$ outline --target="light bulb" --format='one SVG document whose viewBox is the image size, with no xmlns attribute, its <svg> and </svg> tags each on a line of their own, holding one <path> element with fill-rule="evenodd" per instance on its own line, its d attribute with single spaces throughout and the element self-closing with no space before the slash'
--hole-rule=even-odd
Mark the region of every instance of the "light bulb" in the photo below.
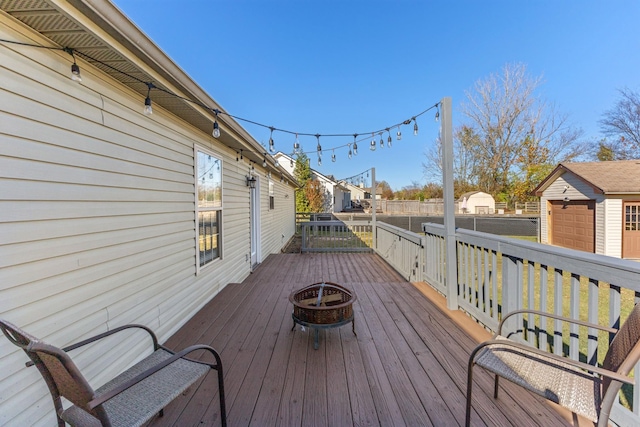
<svg viewBox="0 0 640 427">
<path fill-rule="evenodd" d="M 358 154 L 358 150 L 357 143 L 354 142 L 353 147 L 353 155 L 357 155 Z"/>
<path fill-rule="evenodd" d="M 213 125 L 213 130 L 212 134 L 214 138 L 219 138 L 220 136 L 220 131 L 219 126 L 217 120 L 216 120 Z"/>
<path fill-rule="evenodd" d="M 335 152 L 333 152 L 332 157 L 332 162 L 336 162 L 336 157 Z"/>
<path fill-rule="evenodd" d="M 318 156 L 318 166 L 322 166 L 322 160 L 320 156 Z"/>
<path fill-rule="evenodd" d="M 145 115 L 151 115 L 153 112 L 152 106 L 152 102 L 150 96 L 147 96 L 145 100 L 145 106 L 143 111 Z"/>
<path fill-rule="evenodd" d="M 388 147 L 391 148 L 392 146 L 392 138 L 390 134 L 390 132 L 388 136 L 387 143 Z"/>
<path fill-rule="evenodd" d="M 400 128 L 398 125 L 398 130 L 396 135 L 396 139 L 399 140 L 403 139 L 402 138 L 402 134 L 400 130 Z"/>
<path fill-rule="evenodd" d="M 352 154 L 351 145 L 349 142 L 348 147 L 349 147 L 348 154 L 348 158 L 350 159 L 352 158 Z"/>
<path fill-rule="evenodd" d="M 296 132 L 296 137 L 295 141 L 293 145 L 294 150 L 294 154 L 295 154 L 299 151 L 300 147 L 299 141 L 298 139 L 298 135 Z"/>
<path fill-rule="evenodd" d="M 74 62 L 71 66 L 71 78 L 72 80 L 77 82 L 81 82 L 82 80 L 80 73 L 80 69 L 78 65 Z"/>
<path fill-rule="evenodd" d="M 319 141 L 320 141 L 320 135 L 316 134 L 317 142 L 317 151 L 320 156 L 322 153 L 322 148 Z"/>
<path fill-rule="evenodd" d="M 418 127 L 416 119 L 414 117 L 413 121 L 414 119 L 414 126 L 413 128 L 414 136 L 417 136 L 418 134 Z"/>
<path fill-rule="evenodd" d="M 266 156 L 265 158 L 264 156 L 262 164 L 263 168 L 266 168 L 267 166 Z"/>
<path fill-rule="evenodd" d="M 371 151 L 375 151 L 376 149 L 376 143 L 374 139 L 372 139 L 370 145 L 370 149 Z"/>
<path fill-rule="evenodd" d="M 382 134 L 380 134 L 380 142 L 379 140 L 380 148 L 383 149 L 384 147 L 384 142 L 382 136 Z"/>
<path fill-rule="evenodd" d="M 439 110 L 437 110 L 435 116 L 435 121 L 438 122 L 439 120 L 439 115 L 440 117 Z"/>
<path fill-rule="evenodd" d="M 272 136 L 274 129 L 272 126 L 270 129 L 271 132 L 269 142 L 269 150 L 271 154 L 275 153 L 275 150 L 274 141 Z"/>
</svg>

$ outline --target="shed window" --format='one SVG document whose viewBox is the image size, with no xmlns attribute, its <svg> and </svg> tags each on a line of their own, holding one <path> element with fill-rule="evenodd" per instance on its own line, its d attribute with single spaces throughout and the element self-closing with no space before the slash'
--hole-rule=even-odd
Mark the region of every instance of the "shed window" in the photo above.
<svg viewBox="0 0 640 427">
<path fill-rule="evenodd" d="M 221 257 L 221 232 L 222 210 L 222 160 L 214 155 L 201 149 L 196 149 L 196 180 L 197 202 L 196 207 L 198 242 L 197 261 L 200 268 L 216 259 Z"/>
<path fill-rule="evenodd" d="M 630 231 L 636 231 L 640 230 L 640 205 L 627 205 L 625 208 L 625 230 Z"/>
</svg>

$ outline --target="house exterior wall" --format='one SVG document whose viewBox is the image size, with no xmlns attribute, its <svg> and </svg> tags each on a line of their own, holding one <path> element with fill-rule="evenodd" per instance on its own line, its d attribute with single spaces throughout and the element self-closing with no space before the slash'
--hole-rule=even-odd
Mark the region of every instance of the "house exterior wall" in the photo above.
<svg viewBox="0 0 640 427">
<path fill-rule="evenodd" d="M 6 44 L 0 51 L 0 317 L 55 345 L 62 346 L 127 323 L 142 323 L 154 329 L 162 343 L 228 283 L 242 281 L 250 272 L 249 253 L 249 191 L 244 180 L 248 165 L 236 163 L 236 153 L 197 129 L 155 106 L 153 116 L 142 115 L 143 98 L 98 70 L 80 61 L 83 80 L 80 85 L 69 78 L 70 61 L 66 53 Z M 0 425 L 54 425 L 53 405 L 45 384 L 35 368 L 25 368 L 25 355 L 2 337 L 0 349 Z M 197 271 L 196 260 L 194 145 L 206 148 L 222 159 L 223 192 L 222 235 L 222 257 Z M 268 188 L 263 188 L 261 202 L 263 216 L 261 248 L 264 256 L 278 251 L 295 232 L 294 188 L 277 180 L 274 184 L 276 201 L 274 210 L 269 210 Z M 77 353 L 77 360 L 94 388 L 145 355 L 150 343 L 129 338 L 110 344 L 104 353 L 90 349 Z M 0 12 L 0 38 L 46 44 L 46 40 Z M 102 360 L 118 361 L 106 370 Z"/>
</svg>

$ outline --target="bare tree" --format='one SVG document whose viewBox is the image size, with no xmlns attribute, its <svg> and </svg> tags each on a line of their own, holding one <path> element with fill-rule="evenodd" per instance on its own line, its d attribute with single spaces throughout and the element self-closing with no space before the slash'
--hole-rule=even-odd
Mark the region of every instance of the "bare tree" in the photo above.
<svg viewBox="0 0 640 427">
<path fill-rule="evenodd" d="M 530 166 L 542 163 L 555 163 L 573 158 L 581 152 L 576 141 L 582 132 L 569 127 L 567 116 L 556 112 L 554 106 L 536 97 L 536 92 L 542 81 L 541 77 L 533 78 L 527 74 L 525 64 L 508 64 L 503 69 L 501 74 L 492 74 L 486 79 L 477 81 L 472 92 L 467 92 L 467 101 L 462 104 L 461 111 L 470 120 L 467 131 L 460 140 L 462 144 L 471 154 L 474 160 L 474 176 L 478 187 L 484 191 L 495 195 L 509 191 L 514 179 L 519 179 L 526 176 Z"/>
<path fill-rule="evenodd" d="M 462 141 L 473 137 L 471 129 L 466 126 L 462 126 L 455 131 L 453 136 L 454 150 L 453 168 L 454 180 L 457 189 L 460 186 L 466 188 L 475 186 L 474 168 L 474 159 L 473 154 Z M 434 145 L 424 153 L 425 159 L 422 165 L 424 175 L 428 182 L 442 184 L 443 158 L 442 140 L 437 138 Z M 473 143 L 468 142 L 469 146 Z"/>
<path fill-rule="evenodd" d="M 619 90 L 620 98 L 612 109 L 605 112 L 602 118 L 599 122 L 601 126 L 601 130 L 605 136 L 613 138 L 613 142 L 601 142 L 600 147 L 602 152 L 612 151 L 600 157 L 615 159 L 628 159 L 640 157 L 640 93 L 627 88 Z"/>
</svg>

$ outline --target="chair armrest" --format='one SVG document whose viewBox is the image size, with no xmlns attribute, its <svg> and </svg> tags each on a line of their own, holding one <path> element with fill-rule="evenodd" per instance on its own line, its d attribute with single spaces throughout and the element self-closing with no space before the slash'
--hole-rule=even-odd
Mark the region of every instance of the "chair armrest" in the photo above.
<svg viewBox="0 0 640 427">
<path fill-rule="evenodd" d="M 616 333 L 618 329 L 588 322 L 541 311 L 537 310 L 527 309 L 518 309 L 510 312 L 503 317 L 498 327 L 498 335 L 504 335 L 502 332 L 502 328 L 506 320 L 511 317 L 515 315 L 522 314 L 532 314 L 544 317 L 551 318 L 565 322 L 571 323 L 612 333 Z"/>
<path fill-rule="evenodd" d="M 475 358 L 478 352 L 489 345 L 500 345 L 514 348 L 514 352 L 526 358 L 537 360 L 541 357 L 547 359 L 551 359 L 561 364 L 569 365 L 610 378 L 613 380 L 633 385 L 635 381 L 631 378 L 603 368 L 578 361 L 541 350 L 537 348 L 507 339 L 492 339 L 479 344 L 472 352 L 470 356 L 470 367 L 471 361 L 475 361 Z M 541 363 L 550 364 L 548 360 L 539 360 Z M 562 367 L 557 368 L 562 369 Z"/>
<path fill-rule="evenodd" d="M 149 328 L 143 325 L 137 324 L 131 324 L 118 327 L 108 331 L 86 339 L 70 345 L 60 349 L 65 352 L 67 352 L 81 347 L 88 344 L 93 343 L 101 339 L 122 331 L 128 329 L 135 328 L 142 329 L 149 333 L 152 339 L 153 343 L 154 351 L 160 348 L 157 338 L 154 332 Z M 30 361 L 25 364 L 28 367 L 36 365 L 33 361 Z"/>
<path fill-rule="evenodd" d="M 205 345 L 194 345 L 188 347 L 166 359 L 142 373 L 98 397 L 88 402 L 88 406 L 91 410 L 104 403 L 131 387 L 140 382 L 169 365 L 179 359 L 196 350 L 206 350 L 213 354 L 216 361 L 215 365 L 206 362 L 184 358 L 188 361 L 209 365 L 213 369 L 220 370 L 222 365 L 220 357 L 216 350 L 209 346 Z M 171 351 L 163 347 L 159 347 L 164 350 Z"/>
<path fill-rule="evenodd" d="M 149 333 L 153 341 L 154 351 L 160 348 L 157 338 L 154 332 L 149 328 L 143 325 L 137 324 L 128 324 L 113 329 L 108 331 L 86 339 L 65 347 L 61 349 L 66 352 L 76 349 L 85 345 L 89 344 L 127 329 L 135 328 L 142 329 Z"/>
</svg>

